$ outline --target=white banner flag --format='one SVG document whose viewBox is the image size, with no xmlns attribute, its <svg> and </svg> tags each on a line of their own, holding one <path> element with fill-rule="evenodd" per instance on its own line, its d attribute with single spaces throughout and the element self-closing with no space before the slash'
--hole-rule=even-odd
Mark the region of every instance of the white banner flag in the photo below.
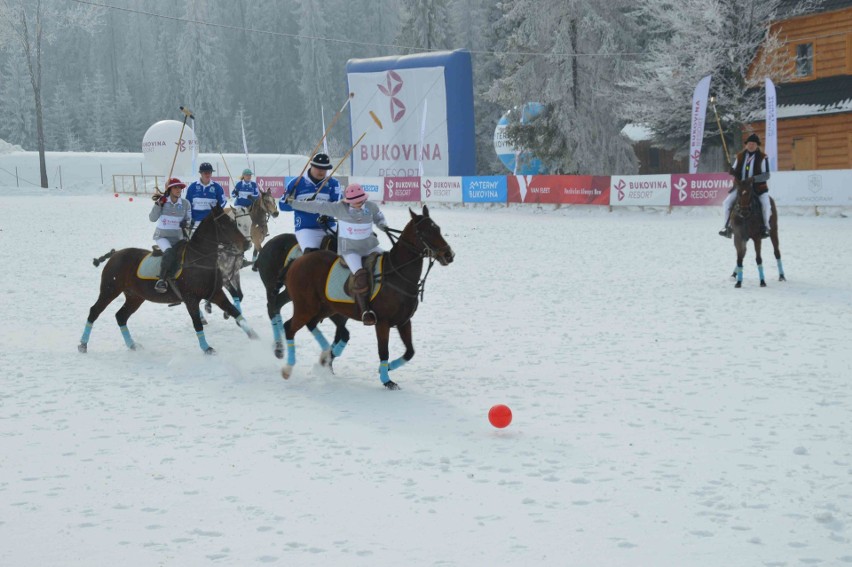
<svg viewBox="0 0 852 567">
<path fill-rule="evenodd" d="M 244 113 L 240 112 L 241 125 L 242 135 L 242 139 L 246 158 L 247 162 L 247 167 L 251 167 L 247 145 L 245 131 L 243 121 L 243 114 Z"/>
<path fill-rule="evenodd" d="M 691 136 L 689 157 L 690 163 L 688 172 L 692 174 L 697 173 L 698 165 L 700 161 L 701 151 L 704 133 L 704 129 L 711 75 L 709 75 L 701 79 L 695 89 L 692 102 Z"/>
<path fill-rule="evenodd" d="M 765 85 L 766 113 L 765 127 L 764 152 L 768 157 L 771 171 L 778 171 L 777 131 L 777 112 L 776 107 L 777 103 L 775 86 L 771 79 L 765 78 Z"/>
<path fill-rule="evenodd" d="M 328 149 L 327 136 L 325 136 L 326 127 L 325 123 L 324 114 L 324 107 L 325 106 L 321 105 L 321 115 L 322 127 L 321 134 L 323 137 L 323 153 L 328 154 Z"/>
</svg>

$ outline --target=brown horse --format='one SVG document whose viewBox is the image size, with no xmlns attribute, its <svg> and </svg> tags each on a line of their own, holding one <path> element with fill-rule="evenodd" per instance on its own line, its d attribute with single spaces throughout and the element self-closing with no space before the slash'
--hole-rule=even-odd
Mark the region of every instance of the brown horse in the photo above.
<svg viewBox="0 0 852 567">
<path fill-rule="evenodd" d="M 423 285 L 435 260 L 445 266 L 454 260 L 454 252 L 441 235 L 439 226 L 430 218 L 428 208 L 424 206 L 421 216 L 410 210 L 411 218 L 390 250 L 384 254 L 383 269 L 381 276 L 381 290 L 370 304 L 377 317 L 376 332 L 380 362 L 379 372 L 380 380 L 386 388 L 393 390 L 399 389 L 398 385 L 390 380 L 389 373 L 409 361 L 414 355 L 411 320 L 418 306 L 418 294 L 422 295 Z M 287 364 L 282 370 L 282 377 L 289 378 L 295 363 L 294 335 L 304 326 L 311 326 L 326 317 L 331 317 L 338 327 L 348 319 L 360 320 L 362 315 L 354 303 L 329 302 L 324 291 L 326 279 L 337 256 L 332 252 L 320 250 L 303 256 L 293 262 L 286 273 L 286 286 L 293 303 L 293 317 L 283 325 L 287 341 Z M 402 357 L 389 362 L 388 341 L 391 327 L 396 327 L 406 350 Z M 426 275 L 421 279 L 423 259 L 430 258 Z M 329 352 L 324 351 L 320 361 L 328 360 Z"/>
<path fill-rule="evenodd" d="M 731 214 L 731 226 L 733 231 L 734 243 L 737 253 L 737 264 L 732 277 L 736 278 L 735 288 L 742 288 L 743 272 L 743 260 L 747 251 L 747 243 L 750 238 L 754 246 L 761 287 L 766 287 L 761 252 L 763 219 L 761 206 L 758 195 L 754 188 L 753 178 L 745 180 L 734 180 L 734 190 L 738 192 Z M 771 213 L 770 218 L 770 239 L 772 243 L 779 273 L 779 281 L 786 281 L 779 247 L 777 210 L 774 200 L 770 198 Z"/>
<path fill-rule="evenodd" d="M 179 255 L 183 254 L 182 271 L 166 293 L 159 293 L 154 290 L 154 279 L 142 279 L 137 274 L 138 267 L 150 251 L 133 247 L 109 252 L 104 256 L 110 259 L 103 268 L 99 297 L 91 308 L 78 350 L 82 353 L 86 352 L 92 326 L 104 309 L 123 292 L 126 303 L 116 312 L 116 319 L 128 348 L 135 350 L 139 345 L 133 340 L 127 327 L 127 320 L 146 301 L 164 304 L 178 304 L 183 302 L 192 320 L 201 349 L 209 355 L 215 350 L 208 345 L 204 333 L 199 310 L 200 299 L 207 298 L 235 318 L 237 323 L 250 338 L 254 339 L 258 336 L 248 325 L 235 306 L 228 301 L 222 289 L 222 276 L 218 267 L 218 257 L 222 254 L 241 257 L 249 245 L 233 220 L 217 205 L 199 225 L 187 243 L 180 243 Z"/>
</svg>

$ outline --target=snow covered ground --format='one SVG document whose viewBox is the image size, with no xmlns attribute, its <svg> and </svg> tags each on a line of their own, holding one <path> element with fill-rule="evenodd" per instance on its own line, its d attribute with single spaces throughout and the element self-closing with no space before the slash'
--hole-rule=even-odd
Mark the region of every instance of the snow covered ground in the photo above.
<svg viewBox="0 0 852 567">
<path fill-rule="evenodd" d="M 781 216 L 781 242 L 788 282 L 779 284 L 771 252 L 765 253 L 769 288 L 758 288 L 752 252 L 747 256 L 744 289 L 733 289 L 734 246 L 718 236 L 719 211 L 654 212 L 509 208 L 434 208 L 432 214 L 457 254 L 453 265 L 433 268 L 414 325 L 416 357 L 392 375 L 403 390 L 388 392 L 380 386 L 373 330 L 351 323 L 352 341 L 331 376 L 314 366 L 320 350 L 307 332 L 297 335 L 298 363 L 290 381 L 280 379 L 258 275 L 244 271 L 245 315 L 262 340 L 250 342 L 238 327 L 215 312 L 206 333 L 218 356 L 202 355 L 185 309 L 146 304 L 129 320 L 130 329 L 145 350 L 128 352 L 114 321 L 119 299 L 96 322 L 86 356 L 75 350 L 101 275 L 90 260 L 113 247 L 150 246 L 149 202 L 103 193 L 59 196 L 0 189 L 0 259 L 5 267 L 0 283 L 0 375 L 0 566 L 166 565 L 481 566 L 501 565 L 735 567 L 852 564 L 852 353 L 852 222 L 845 217 Z M 515 421 L 504 431 L 489 426 L 487 410 L 499 402 L 511 406 Z M 401 228 L 408 214 L 403 206 L 384 207 L 392 225 Z M 272 223 L 273 233 L 290 231 L 292 219 L 287 214 Z M 402 343 L 394 337 L 390 354 L 400 356 Z"/>
</svg>

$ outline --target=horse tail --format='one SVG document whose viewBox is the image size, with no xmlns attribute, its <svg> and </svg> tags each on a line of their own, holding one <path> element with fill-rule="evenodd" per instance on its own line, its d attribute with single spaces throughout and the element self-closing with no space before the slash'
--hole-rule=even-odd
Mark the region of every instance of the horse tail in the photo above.
<svg viewBox="0 0 852 567">
<path fill-rule="evenodd" d="M 103 255 L 97 258 L 93 259 L 93 264 L 96 268 L 97 267 L 103 262 L 111 257 L 116 251 L 115 249 L 111 249 L 110 251 Z"/>
</svg>

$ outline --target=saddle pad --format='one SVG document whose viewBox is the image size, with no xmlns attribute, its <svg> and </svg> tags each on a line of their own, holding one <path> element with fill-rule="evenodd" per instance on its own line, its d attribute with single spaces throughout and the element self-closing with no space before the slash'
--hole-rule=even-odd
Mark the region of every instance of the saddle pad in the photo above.
<svg viewBox="0 0 852 567">
<path fill-rule="evenodd" d="M 161 263 L 162 255 L 158 256 L 153 256 L 152 253 L 148 253 L 141 261 L 137 269 L 137 278 L 145 280 L 155 280 L 159 279 L 159 275 Z M 173 279 L 177 279 L 182 273 L 183 262 L 186 250 L 184 247 L 181 257 L 180 265 Z"/>
<path fill-rule="evenodd" d="M 341 258 L 337 257 L 329 272 L 325 288 L 326 298 L 331 301 L 341 303 L 354 303 L 354 298 L 344 292 L 344 284 L 352 272 L 341 262 Z M 381 277 L 384 256 L 380 256 L 375 263 L 373 271 L 373 287 L 370 296 L 370 300 L 374 300 L 381 288 Z"/>
<path fill-rule="evenodd" d="M 288 253 L 285 256 L 284 262 L 284 266 L 286 266 L 293 261 L 303 255 L 300 246 L 299 248 L 298 244 L 292 246 Z"/>
</svg>

